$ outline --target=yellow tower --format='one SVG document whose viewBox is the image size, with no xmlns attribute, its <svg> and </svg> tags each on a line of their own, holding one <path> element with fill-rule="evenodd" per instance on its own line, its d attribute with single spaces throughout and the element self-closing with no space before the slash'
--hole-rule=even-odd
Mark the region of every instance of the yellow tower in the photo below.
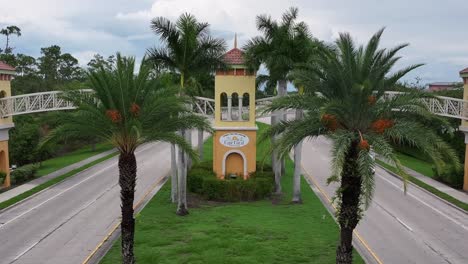
<svg viewBox="0 0 468 264">
<path fill-rule="evenodd" d="M 255 172 L 256 168 L 256 133 L 258 129 L 255 122 L 255 73 L 248 70 L 245 64 L 243 52 L 237 48 L 237 37 L 233 49 L 227 52 L 224 56 L 224 60 L 227 65 L 227 69 L 217 70 L 215 78 L 215 114 L 214 127 L 215 131 L 213 141 L 213 169 L 218 178 L 233 177 L 235 175 L 247 179 L 250 173 Z"/>
<path fill-rule="evenodd" d="M 464 132 L 465 134 L 465 138 L 466 150 L 465 154 L 464 173 L 464 180 L 463 189 L 464 191 L 468 191 L 468 121 L 464 120 L 462 120 L 460 128 L 460 130 Z M 460 76 L 463 80 L 464 86 L 463 100 L 468 100 L 468 67 L 460 72 Z M 468 110 L 465 105 L 465 115 L 467 115 L 468 114 Z"/>
<path fill-rule="evenodd" d="M 10 185 L 9 155 L 8 148 L 9 133 L 8 132 L 10 128 L 14 127 L 13 121 L 11 116 L 6 118 L 0 118 L 0 172 L 6 173 L 6 177 L 3 184 L 4 187 L 9 187 Z M 0 98 L 11 96 L 11 89 L 10 82 L 12 78 L 15 73 L 15 68 L 12 67 L 0 61 Z"/>
</svg>

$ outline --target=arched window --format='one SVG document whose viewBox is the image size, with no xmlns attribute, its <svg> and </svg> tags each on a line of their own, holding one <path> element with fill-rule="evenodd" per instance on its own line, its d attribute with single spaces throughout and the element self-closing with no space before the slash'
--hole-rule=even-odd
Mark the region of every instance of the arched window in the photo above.
<svg viewBox="0 0 468 264">
<path fill-rule="evenodd" d="M 6 93 L 3 89 L 1 92 L 0 90 L 0 98 L 2 98 L 6 97 Z"/>
<path fill-rule="evenodd" d="M 221 120 L 228 120 L 228 98 L 226 93 L 224 92 L 220 94 L 220 100 Z"/>
<path fill-rule="evenodd" d="M 236 92 L 232 94 L 232 103 L 231 116 L 231 120 L 240 120 L 239 105 L 239 96 Z"/>
<path fill-rule="evenodd" d="M 250 115 L 250 98 L 249 93 L 244 93 L 242 97 L 242 120 L 245 121 L 249 121 Z"/>
</svg>

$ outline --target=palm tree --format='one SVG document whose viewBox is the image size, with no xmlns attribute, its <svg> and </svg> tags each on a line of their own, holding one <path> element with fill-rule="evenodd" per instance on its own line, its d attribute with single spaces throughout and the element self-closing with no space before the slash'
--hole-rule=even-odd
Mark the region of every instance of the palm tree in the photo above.
<svg viewBox="0 0 468 264">
<path fill-rule="evenodd" d="M 384 92 L 393 88 L 396 82 L 420 64 L 394 71 L 393 67 L 400 58 L 395 55 L 407 45 L 400 45 L 390 49 L 379 49 L 379 43 L 383 30 L 379 30 L 365 46 L 357 47 L 349 34 L 341 34 L 338 40 L 328 49 L 324 49 L 318 59 L 304 67 L 295 74 L 295 78 L 305 85 L 306 91 L 305 95 L 294 95 L 278 99 L 272 103 L 268 110 L 273 111 L 280 109 L 304 109 L 304 115 L 302 119 L 286 121 L 271 127 L 267 136 L 282 135 L 274 147 L 283 155 L 287 155 L 291 149 L 305 138 L 315 138 L 322 135 L 332 139 L 332 174 L 327 181 L 340 183 L 336 192 L 337 216 L 341 231 L 340 241 L 337 249 L 336 263 L 352 263 L 352 233 L 372 199 L 374 188 L 374 176 L 372 172 L 375 162 L 368 152 L 374 151 L 385 159 L 394 163 L 400 172 L 404 173 L 393 148 L 394 144 L 402 144 L 419 149 L 433 159 L 438 169 L 446 162 L 453 162 L 458 168 L 459 162 L 455 152 L 438 136 L 437 132 L 427 127 L 423 123 L 442 119 L 430 113 L 422 101 L 431 95 L 418 91 L 410 92 L 391 98 L 386 97 Z"/>
<path fill-rule="evenodd" d="M 165 69 L 179 73 L 180 78 L 180 95 L 183 96 L 186 94 L 187 85 L 197 77 L 213 70 L 218 66 L 223 64 L 221 55 L 225 52 L 225 41 L 211 37 L 209 33 L 209 24 L 200 22 L 192 15 L 187 13 L 180 16 L 175 23 L 163 17 L 158 17 L 152 20 L 151 25 L 152 30 L 159 36 L 163 43 L 163 46 L 159 48 L 151 48 L 147 50 L 148 60 L 156 65 L 162 65 Z M 172 184 L 176 184 L 175 180 L 178 179 L 178 204 L 177 215 L 184 215 L 188 214 L 186 203 L 186 177 L 187 163 L 182 152 L 179 149 L 179 170 L 177 177 L 174 174 L 176 170 L 173 167 L 173 177 Z M 191 139 L 190 131 L 181 131 L 182 136 Z M 171 151 L 175 152 L 175 147 L 171 147 Z M 175 195 L 173 191 L 172 195 L 174 200 Z M 175 157 L 175 155 L 170 156 Z"/>
<path fill-rule="evenodd" d="M 110 71 L 102 67 L 98 70 L 87 74 L 93 94 L 87 97 L 81 96 L 76 92 L 72 92 L 66 97 L 78 106 L 77 110 L 71 115 L 66 115 L 56 129 L 52 131 L 43 143 L 44 144 L 52 140 L 62 140 L 79 136 L 95 136 L 102 140 L 111 142 L 119 151 L 118 167 L 119 171 L 119 184 L 121 188 L 121 204 L 122 220 L 121 224 L 122 238 L 122 251 L 123 263 L 129 264 L 135 262 L 133 251 L 135 223 L 133 206 L 137 172 L 137 163 L 135 157 L 135 151 L 137 147 L 146 142 L 153 141 L 160 141 L 169 142 L 177 145 L 192 156 L 196 155 L 191 147 L 176 131 L 183 129 L 200 128 L 209 129 L 209 125 L 205 119 L 187 111 L 185 105 L 188 101 L 176 95 L 177 91 L 159 86 L 156 80 L 149 78 L 150 70 L 145 63 L 141 64 L 138 74 L 134 75 L 135 63 L 134 58 L 126 58 L 117 53 L 116 67 Z"/>
<path fill-rule="evenodd" d="M 7 26 L 7 27 L 0 30 L 0 34 L 5 35 L 6 37 L 6 43 L 4 51 L 5 54 L 9 54 L 12 52 L 13 48 L 9 46 L 9 39 L 10 35 L 11 35 L 21 36 L 21 30 L 19 27 L 12 25 L 11 26 Z"/>
<path fill-rule="evenodd" d="M 288 75 L 297 63 L 305 62 L 309 56 L 312 39 L 307 25 L 303 22 L 296 22 L 298 12 L 298 8 L 291 8 L 283 14 L 281 23 L 272 20 L 271 16 L 263 15 L 257 16 L 257 29 L 264 34 L 253 38 L 244 46 L 246 61 L 250 65 L 257 70 L 262 63 L 269 70 L 269 76 L 262 75 L 256 80 L 261 83 L 265 83 L 267 88 L 272 87 L 276 82 L 278 86 L 277 91 L 277 96 L 285 96 L 287 92 L 287 87 Z M 272 163 L 275 173 L 275 193 L 280 195 L 281 191 L 280 177 L 284 168 L 284 160 L 278 160 L 276 151 L 273 151 L 272 158 Z M 272 124 L 284 118 L 281 114 L 275 112 L 272 118 Z"/>
</svg>

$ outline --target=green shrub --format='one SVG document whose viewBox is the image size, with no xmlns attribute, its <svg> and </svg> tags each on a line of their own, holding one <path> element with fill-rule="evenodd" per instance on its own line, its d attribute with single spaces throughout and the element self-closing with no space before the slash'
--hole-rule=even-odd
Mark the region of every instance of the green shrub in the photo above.
<svg viewBox="0 0 468 264">
<path fill-rule="evenodd" d="M 245 180 L 241 177 L 234 179 L 230 179 L 222 180 L 218 179 L 212 169 L 212 161 L 195 164 L 188 174 L 187 181 L 189 191 L 202 195 L 205 199 L 210 200 L 226 202 L 252 201 L 255 200 L 262 199 L 269 196 L 273 190 L 274 184 L 274 175 L 272 171 L 266 171 L 265 168 L 272 168 L 270 167 L 263 167 L 264 171 L 258 171 L 251 174 L 249 179 Z"/>
<path fill-rule="evenodd" d="M 271 165 L 261 162 L 257 161 L 256 166 L 256 171 L 259 172 L 259 171 L 261 172 L 266 171 L 264 172 L 272 171 L 272 169 Z"/>
<path fill-rule="evenodd" d="M 432 168 L 436 179 L 452 187 L 457 189 L 461 189 L 463 185 L 463 182 L 464 174 L 463 170 L 456 170 L 453 166 L 449 165 L 446 165 L 442 170 L 441 172 L 438 172 L 434 167 Z"/>
<path fill-rule="evenodd" d="M 15 170 L 11 172 L 11 179 L 12 183 L 16 184 L 20 184 L 33 179 L 35 178 L 37 170 L 38 170 L 39 166 L 38 164 L 30 164 L 18 168 Z"/>
<path fill-rule="evenodd" d="M 5 179 L 7 175 L 7 173 L 2 171 L 0 171 L 0 185 L 1 185 L 3 184 Z"/>
</svg>

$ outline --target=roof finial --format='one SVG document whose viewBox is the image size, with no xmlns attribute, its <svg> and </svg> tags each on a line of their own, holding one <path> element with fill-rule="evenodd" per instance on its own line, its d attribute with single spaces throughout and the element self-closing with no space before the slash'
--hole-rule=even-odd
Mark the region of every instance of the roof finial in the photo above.
<svg viewBox="0 0 468 264">
<path fill-rule="evenodd" d="M 234 46 L 234 48 L 237 48 L 237 33 L 235 33 Z"/>
</svg>

